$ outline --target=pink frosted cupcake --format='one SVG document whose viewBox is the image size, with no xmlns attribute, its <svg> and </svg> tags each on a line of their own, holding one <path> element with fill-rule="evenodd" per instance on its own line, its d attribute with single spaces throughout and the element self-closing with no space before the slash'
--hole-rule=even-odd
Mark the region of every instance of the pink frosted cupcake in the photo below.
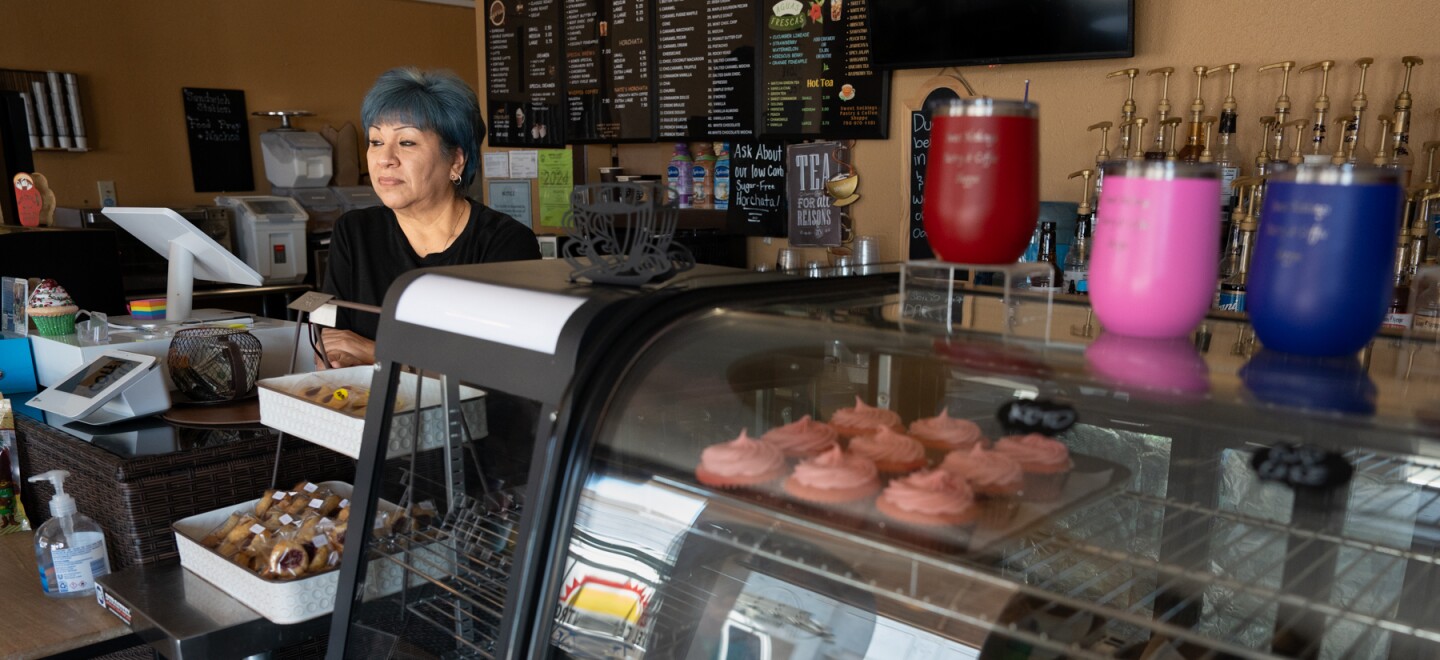
<svg viewBox="0 0 1440 660">
<path fill-rule="evenodd" d="M 919 441 L 909 436 L 895 431 L 888 427 L 883 427 L 871 434 L 856 436 L 850 440 L 849 449 L 854 454 L 874 461 L 878 471 L 893 474 L 905 474 L 927 466 L 925 449 Z"/>
<path fill-rule="evenodd" d="M 944 470 L 933 469 L 918 472 L 891 481 L 876 501 L 876 508 L 888 517 L 911 525 L 934 526 L 959 526 L 973 522 L 978 514 L 972 491 L 962 479 Z"/>
<path fill-rule="evenodd" d="M 900 416 L 893 411 L 869 406 L 857 394 L 855 407 L 837 409 L 831 416 L 829 423 L 842 437 L 848 438 L 873 433 L 884 426 L 903 433 L 904 429 Z"/>
<path fill-rule="evenodd" d="M 965 480 L 974 492 L 982 510 L 980 524 L 987 527 L 999 527 L 1008 524 L 1017 512 L 1024 483 L 1024 473 L 1019 463 L 1002 453 L 987 450 L 978 444 L 967 451 L 955 451 L 947 455 L 941 464 L 941 468 Z"/>
<path fill-rule="evenodd" d="M 839 440 L 837 432 L 827 424 L 813 420 L 808 414 L 799 420 L 770 430 L 762 436 L 762 440 L 781 449 L 785 456 L 796 458 L 811 458 L 827 450 Z"/>
<path fill-rule="evenodd" d="M 926 448 L 941 452 L 948 452 L 960 450 L 968 450 L 977 445 L 985 445 L 985 439 L 979 425 L 970 420 L 949 417 L 947 408 L 934 417 L 917 420 L 910 425 L 908 433 L 922 443 Z"/>
<path fill-rule="evenodd" d="M 859 501 L 874 495 L 880 488 L 878 471 L 873 461 L 845 452 L 837 445 L 817 456 L 800 462 L 784 484 L 785 491 L 796 498 L 811 502 L 830 504 L 840 504 Z"/>
<path fill-rule="evenodd" d="M 979 514 L 972 491 L 961 478 L 942 470 L 936 469 L 918 472 L 891 481 L 876 501 L 876 508 L 882 515 L 885 534 L 891 538 L 935 552 L 957 554 L 966 551 L 972 526 Z"/>
<path fill-rule="evenodd" d="M 777 447 L 751 438 L 743 430 L 736 439 L 707 447 L 702 451 L 700 464 L 696 467 L 696 477 L 703 484 L 714 487 L 727 488 L 761 485 L 778 479 L 785 473 L 786 465 L 782 452 Z"/>
<path fill-rule="evenodd" d="M 1073 465 L 1067 447 L 1056 439 L 1037 433 L 1021 436 L 1008 436 L 996 441 L 994 450 L 1016 461 L 1022 468 L 1024 476 L 1023 499 L 1030 501 L 1052 501 L 1059 498 Z"/>
</svg>

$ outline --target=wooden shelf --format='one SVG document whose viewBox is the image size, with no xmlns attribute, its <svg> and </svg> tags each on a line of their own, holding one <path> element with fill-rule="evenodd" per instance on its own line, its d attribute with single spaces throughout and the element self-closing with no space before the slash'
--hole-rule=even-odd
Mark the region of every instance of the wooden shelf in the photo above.
<svg viewBox="0 0 1440 660">
<path fill-rule="evenodd" d="M 685 230 L 725 230 L 728 210 L 713 209 L 679 209 L 678 228 Z"/>
</svg>

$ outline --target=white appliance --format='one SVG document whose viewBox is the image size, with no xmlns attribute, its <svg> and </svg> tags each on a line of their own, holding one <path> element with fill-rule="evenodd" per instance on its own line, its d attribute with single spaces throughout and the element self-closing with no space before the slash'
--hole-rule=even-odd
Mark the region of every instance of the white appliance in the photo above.
<svg viewBox="0 0 1440 660">
<path fill-rule="evenodd" d="M 235 219 L 235 243 L 241 259 L 261 275 L 264 284 L 291 284 L 303 281 L 308 271 L 306 235 L 307 213 L 295 199 L 278 196 L 217 196 L 214 203 L 232 209 Z"/>
<path fill-rule="evenodd" d="M 275 188 L 318 188 L 327 186 L 333 174 L 332 146 L 318 133 L 298 130 L 290 126 L 290 117 L 312 115 L 304 111 L 270 111 L 253 113 L 257 115 L 280 117 L 283 126 L 263 132 L 260 137 L 264 165 L 267 178 Z"/>
</svg>

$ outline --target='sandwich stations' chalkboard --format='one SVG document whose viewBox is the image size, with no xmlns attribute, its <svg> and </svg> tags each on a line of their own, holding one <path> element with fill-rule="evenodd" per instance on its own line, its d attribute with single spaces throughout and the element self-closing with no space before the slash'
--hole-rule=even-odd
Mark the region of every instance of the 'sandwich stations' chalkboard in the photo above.
<svg viewBox="0 0 1440 660">
<path fill-rule="evenodd" d="M 255 188 L 252 167 L 249 131 L 244 92 L 240 90 L 193 88 L 182 88 L 182 95 L 192 174 L 195 192 L 251 191 Z"/>
</svg>

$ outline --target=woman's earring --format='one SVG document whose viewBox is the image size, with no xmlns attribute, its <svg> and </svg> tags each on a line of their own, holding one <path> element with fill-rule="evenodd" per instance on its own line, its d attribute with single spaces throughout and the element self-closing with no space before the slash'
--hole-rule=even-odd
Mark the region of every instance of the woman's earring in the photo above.
<svg viewBox="0 0 1440 660">
<path fill-rule="evenodd" d="M 460 175 L 456 174 L 452 174 L 450 178 L 453 184 L 458 185 L 460 184 L 461 179 Z"/>
</svg>

